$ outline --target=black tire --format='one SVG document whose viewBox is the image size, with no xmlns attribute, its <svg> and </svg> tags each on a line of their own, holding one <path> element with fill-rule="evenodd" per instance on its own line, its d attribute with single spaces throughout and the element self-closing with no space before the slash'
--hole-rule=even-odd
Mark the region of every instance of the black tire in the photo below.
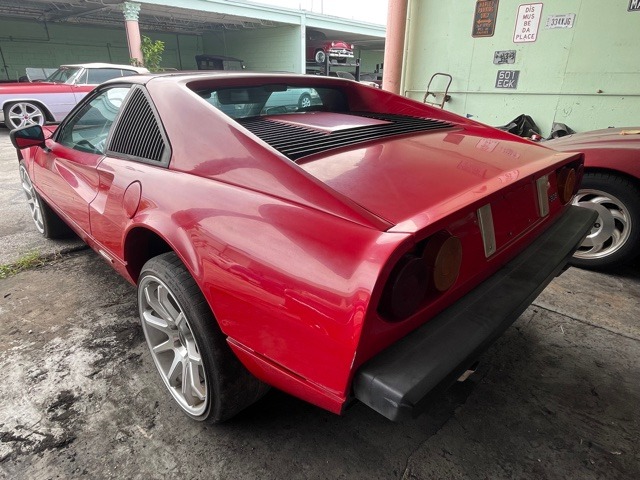
<svg viewBox="0 0 640 480">
<path fill-rule="evenodd" d="M 322 50 L 320 49 L 315 52 L 314 60 L 315 58 L 316 63 L 320 64 L 324 64 L 326 60 L 326 53 Z"/>
<path fill-rule="evenodd" d="M 269 387 L 257 379 L 243 366 L 231 350 L 200 289 L 182 262 L 174 252 L 169 252 L 150 259 L 143 267 L 138 282 L 138 308 L 145 336 L 155 364 L 167 389 L 184 413 L 196 420 L 218 423 L 229 419 L 262 397 Z M 154 328 L 149 326 L 148 316 L 151 307 L 151 314 L 155 313 L 147 300 L 145 289 L 149 287 L 154 288 L 158 280 L 166 287 L 176 306 L 184 315 L 188 328 L 187 335 L 181 334 L 184 329 L 178 328 L 175 332 L 181 332 L 180 343 L 191 333 L 202 364 L 198 368 L 200 380 L 204 385 L 206 398 L 195 408 L 181 403 L 185 396 L 169 385 L 170 380 L 163 369 L 161 356 L 150 349 L 157 342 Z"/>
<path fill-rule="evenodd" d="M 298 104 L 298 108 L 301 109 L 305 109 L 311 107 L 311 97 L 308 93 L 304 93 L 299 97 Z"/>
<path fill-rule="evenodd" d="M 4 105 L 3 109 L 4 113 L 5 124 L 9 130 L 11 130 L 25 126 L 35 124 L 44 125 L 47 118 L 45 110 L 39 104 L 31 102 L 12 102 Z M 11 116 L 13 116 L 12 110 L 23 112 L 27 118 L 23 118 L 19 121 Z"/>
<path fill-rule="evenodd" d="M 611 269 L 624 265 L 638 256 L 640 243 L 640 190 L 637 185 L 627 178 L 616 174 L 600 172 L 586 172 L 584 176 L 580 190 L 572 203 L 594 209 L 599 213 L 598 219 L 584 242 L 574 255 L 570 263 L 577 267 L 592 269 Z M 615 235 L 608 233 L 612 224 L 615 228 Z"/>
<path fill-rule="evenodd" d="M 42 199 L 33 186 L 24 161 L 20 161 L 19 164 L 20 177 L 23 190 L 26 195 L 32 219 L 37 229 L 45 238 L 52 239 L 58 239 L 67 238 L 73 235 L 73 231 L 68 226 L 46 202 Z"/>
</svg>

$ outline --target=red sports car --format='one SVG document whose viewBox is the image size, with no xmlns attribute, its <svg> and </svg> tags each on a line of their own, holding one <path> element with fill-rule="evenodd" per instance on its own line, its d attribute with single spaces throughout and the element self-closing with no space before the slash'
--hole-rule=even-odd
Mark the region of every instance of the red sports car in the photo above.
<svg viewBox="0 0 640 480">
<path fill-rule="evenodd" d="M 550 280 L 559 274 L 596 219 L 595 211 L 570 205 L 583 170 L 581 153 L 564 154 L 424 104 L 347 80 L 326 77 L 222 72 L 133 76 L 104 83 L 79 104 L 54 132 L 36 125 L 12 131 L 11 138 L 18 150 L 21 179 L 37 229 L 47 237 L 62 235 L 69 226 L 137 289 L 140 320 L 152 357 L 166 388 L 185 413 L 196 420 L 223 421 L 258 399 L 270 385 L 338 414 L 356 398 L 392 420 L 419 414 L 433 394 L 462 376 L 480 353 L 516 319 Z M 264 106 L 303 88 L 313 90 L 318 103 L 274 114 Z"/>
<path fill-rule="evenodd" d="M 585 155 L 585 173 L 581 189 L 573 200 L 574 204 L 592 209 L 598 213 L 598 217 L 587 237 L 575 254 L 571 263 L 577 266 L 588 268 L 613 268 L 630 262 L 640 254 L 640 127 L 606 129 L 570 135 L 545 142 L 546 146 L 562 151 L 579 151 Z"/>
</svg>

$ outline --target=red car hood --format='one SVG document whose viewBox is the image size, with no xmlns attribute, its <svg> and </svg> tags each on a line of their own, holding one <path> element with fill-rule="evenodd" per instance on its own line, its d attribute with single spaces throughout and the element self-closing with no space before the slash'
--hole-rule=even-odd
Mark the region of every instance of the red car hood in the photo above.
<svg viewBox="0 0 640 480">
<path fill-rule="evenodd" d="M 606 148 L 609 149 L 640 149 L 640 127 L 627 127 L 625 128 L 612 128 L 574 134 L 545 142 L 544 145 L 560 151 L 581 151 Z"/>
<path fill-rule="evenodd" d="M 335 190 L 356 202 L 369 211 L 395 225 L 394 231 L 414 232 L 511 184 L 558 162 L 568 156 L 531 143 L 487 138 L 488 129 L 476 135 L 460 129 L 414 135 L 410 137 L 390 139 L 339 153 L 300 160 L 300 167 Z"/>
</svg>

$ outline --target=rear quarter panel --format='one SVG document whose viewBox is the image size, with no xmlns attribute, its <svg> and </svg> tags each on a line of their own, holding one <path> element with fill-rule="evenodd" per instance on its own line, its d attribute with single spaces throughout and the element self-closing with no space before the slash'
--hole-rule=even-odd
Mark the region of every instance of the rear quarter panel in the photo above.
<svg viewBox="0 0 640 480">
<path fill-rule="evenodd" d="M 222 183 L 178 172 L 145 166 L 144 173 L 138 177 L 142 183 L 142 202 L 134 218 L 123 225 L 114 225 L 113 231 L 130 231 L 137 227 L 149 228 L 163 236 L 187 266 L 205 295 L 224 333 L 233 341 L 285 368 L 306 381 L 320 386 L 338 397 L 345 397 L 352 363 L 372 290 L 390 253 L 409 235 L 384 233 L 302 206 Z M 115 249 L 115 245 L 127 239 L 101 239 Z M 181 193 L 168 197 L 167 190 Z M 124 256 L 124 247 L 114 253 Z"/>
</svg>

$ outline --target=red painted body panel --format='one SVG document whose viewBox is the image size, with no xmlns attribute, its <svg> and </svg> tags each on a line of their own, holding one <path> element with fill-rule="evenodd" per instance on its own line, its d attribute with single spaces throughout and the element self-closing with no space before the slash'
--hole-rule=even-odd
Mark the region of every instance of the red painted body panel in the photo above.
<svg viewBox="0 0 640 480">
<path fill-rule="evenodd" d="M 578 151 L 583 153 L 585 157 L 585 168 L 615 170 L 640 180 L 640 132 L 640 127 L 628 127 L 626 128 L 618 128 L 606 129 L 570 135 L 545 142 L 544 145 L 559 151 Z"/>
<path fill-rule="evenodd" d="M 206 75 L 142 77 L 126 81 L 144 84 L 162 121 L 173 153 L 168 168 L 108 156 L 91 158 L 48 141 L 52 153 L 25 154 L 36 187 L 64 218 L 71 219 L 91 246 L 111 259 L 114 267 L 128 280 L 137 282 L 135 266 L 147 252 L 129 244 L 141 228 L 156 233 L 182 259 L 206 297 L 233 350 L 252 373 L 268 383 L 333 412 L 340 412 L 350 396 L 352 375 L 362 363 L 433 316 L 468 291 L 531 243 L 562 210 L 555 193 L 555 169 L 578 157 L 561 154 L 522 139 L 391 94 L 337 79 L 279 75 Z M 384 112 L 439 118 L 455 123 L 452 129 L 376 140 L 307 157 L 297 165 L 191 91 L 205 81 L 225 86 L 284 82 L 294 85 L 333 85 L 346 90 L 350 110 Z M 458 281 L 446 294 L 427 299 L 416 313 L 402 322 L 388 322 L 377 313 L 381 291 L 393 266 L 414 244 L 443 229 L 460 238 L 463 248 L 463 263 Z M 487 202 L 494 206 L 497 253 L 486 259 L 475 211 Z M 334 114 L 292 118 L 290 122 L 315 122 L 315 128 L 343 128 L 355 120 Z M 542 219 L 537 214 L 535 180 L 549 173 L 550 214 Z"/>
<path fill-rule="evenodd" d="M 91 235 L 91 227 L 89 219 L 89 205 L 98 193 L 98 176 L 96 168 L 103 156 L 78 151 L 55 143 L 51 140 L 47 140 L 47 145 L 50 150 L 46 152 L 39 149 L 35 156 L 34 163 L 33 177 L 39 188 L 41 188 L 45 197 L 68 215 L 78 227 Z"/>
</svg>

